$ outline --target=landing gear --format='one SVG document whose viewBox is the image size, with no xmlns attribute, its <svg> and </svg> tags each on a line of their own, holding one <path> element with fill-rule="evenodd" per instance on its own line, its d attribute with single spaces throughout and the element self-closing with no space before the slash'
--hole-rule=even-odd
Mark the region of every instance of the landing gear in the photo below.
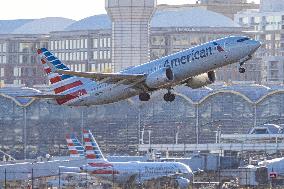
<svg viewBox="0 0 284 189">
<path fill-rule="evenodd" d="M 239 70 L 240 73 L 245 73 L 246 69 L 242 67 L 240 67 Z"/>
<path fill-rule="evenodd" d="M 173 102 L 175 99 L 175 94 L 174 94 L 170 92 L 166 93 L 164 96 L 164 100 L 167 102 Z"/>
<path fill-rule="evenodd" d="M 251 54 L 250 56 L 249 54 L 248 56 L 242 59 L 241 58 L 239 65 L 240 63 L 239 72 L 241 73 L 245 73 L 246 69 L 243 67 L 244 63 L 252 58 Z"/>
<path fill-rule="evenodd" d="M 144 93 L 140 93 L 139 96 L 139 100 L 142 101 L 149 101 L 150 99 L 150 94 L 145 92 Z"/>
</svg>

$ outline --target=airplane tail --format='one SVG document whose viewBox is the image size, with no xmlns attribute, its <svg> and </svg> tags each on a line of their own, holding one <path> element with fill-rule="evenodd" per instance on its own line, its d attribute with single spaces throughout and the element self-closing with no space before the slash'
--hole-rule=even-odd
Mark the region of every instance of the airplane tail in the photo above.
<svg viewBox="0 0 284 189">
<path fill-rule="evenodd" d="M 51 88 L 53 91 L 55 95 L 65 95 L 65 98 L 56 98 L 57 103 L 61 105 L 62 104 L 64 104 L 81 97 L 82 96 L 88 95 L 88 93 L 87 89 L 90 88 L 88 85 L 93 85 L 96 83 L 92 80 L 87 78 L 83 78 L 70 75 L 56 73 L 56 70 L 70 70 L 66 65 L 61 62 L 61 61 L 45 48 L 40 48 L 42 49 L 38 49 L 37 53 L 41 56 L 41 62 L 44 68 L 44 70 L 51 84 Z"/>
<path fill-rule="evenodd" d="M 83 134 L 85 149 L 85 156 L 89 163 L 95 162 L 102 161 L 106 162 L 107 161 L 103 155 L 94 137 L 91 132 L 92 131 L 83 130 Z"/>
<path fill-rule="evenodd" d="M 75 135 L 75 134 L 72 133 L 71 135 L 66 135 L 66 139 L 68 147 L 69 153 L 70 153 L 70 157 L 83 157 L 85 156 L 84 152 L 84 148 L 82 144 L 80 142 Z"/>
</svg>

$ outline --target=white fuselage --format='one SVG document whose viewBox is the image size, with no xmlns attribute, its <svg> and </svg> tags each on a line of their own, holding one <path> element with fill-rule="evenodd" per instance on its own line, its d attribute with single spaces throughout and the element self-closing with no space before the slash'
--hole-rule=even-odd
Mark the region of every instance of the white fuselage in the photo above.
<svg viewBox="0 0 284 189">
<path fill-rule="evenodd" d="M 240 60 L 252 55 L 260 46 L 259 41 L 251 40 L 240 42 L 237 41 L 244 37 L 229 37 L 217 40 L 196 46 L 156 60 L 121 71 L 120 73 L 137 74 L 144 74 L 148 75 L 166 67 L 170 67 L 174 75 L 174 82 L 171 82 L 166 85 L 161 86 L 153 90 L 157 90 L 163 88 L 170 88 L 180 84 L 190 78 L 233 63 L 240 61 Z M 113 84 L 90 82 L 87 86 L 87 94 L 68 102 L 66 105 L 75 106 L 84 106 L 97 105 L 111 103 L 126 99 L 137 95 L 144 91 L 140 88 L 135 88 L 133 84 Z"/>
<path fill-rule="evenodd" d="M 106 167 L 101 167 L 89 166 L 89 165 L 85 168 L 87 172 L 92 174 L 98 178 L 121 184 L 125 184 L 129 182 L 142 183 L 145 181 L 165 177 L 172 177 L 177 178 L 182 177 L 190 180 L 192 176 L 192 172 L 190 168 L 186 165 L 181 163 L 175 162 L 113 162 L 108 164 L 111 165 Z"/>
</svg>

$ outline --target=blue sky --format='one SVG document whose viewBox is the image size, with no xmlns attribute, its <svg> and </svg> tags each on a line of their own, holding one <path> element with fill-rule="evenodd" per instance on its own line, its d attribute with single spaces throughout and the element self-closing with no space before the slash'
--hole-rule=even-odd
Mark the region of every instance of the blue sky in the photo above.
<svg viewBox="0 0 284 189">
<path fill-rule="evenodd" d="M 79 20 L 86 17 L 98 14 L 102 14 L 106 13 L 104 7 L 104 0 L 50 0 L 46 1 L 30 0 L 1 0 L 4 2 L 1 2 L 0 20 L 21 19 L 37 18 L 52 17 L 61 17 L 70 18 L 75 20 Z M 180 4 L 193 3 L 197 0 L 158 0 L 158 4 Z M 259 2 L 259 0 L 254 0 L 254 2 Z"/>
</svg>

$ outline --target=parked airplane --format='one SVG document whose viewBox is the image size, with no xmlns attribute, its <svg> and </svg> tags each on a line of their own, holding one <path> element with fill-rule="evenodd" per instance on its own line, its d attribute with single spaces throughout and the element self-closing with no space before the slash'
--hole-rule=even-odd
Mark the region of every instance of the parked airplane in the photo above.
<svg viewBox="0 0 284 189">
<path fill-rule="evenodd" d="M 186 165 L 178 162 L 109 162 L 103 155 L 95 139 L 90 131 L 83 130 L 83 134 L 85 150 L 85 156 L 87 160 L 87 164 L 82 166 L 81 170 L 89 173 L 100 179 L 116 183 L 124 186 L 131 183 L 138 184 L 142 184 L 146 181 L 163 178 L 171 178 L 175 179 L 180 188 L 188 188 L 192 176 L 192 172 L 190 168 Z"/>
<path fill-rule="evenodd" d="M 251 58 L 255 51 L 261 46 L 260 42 L 246 37 L 237 37 L 233 36 L 220 39 L 196 46 L 150 62 L 123 70 L 117 73 L 106 73 L 80 72 L 72 71 L 50 52 L 45 47 L 38 50 L 45 71 L 50 81 L 53 94 L 46 94 L 39 91 L 34 95 L 27 95 L 22 97 L 44 98 L 51 99 L 55 103 L 60 105 L 79 106 L 85 106 L 98 105 L 116 102 L 122 100 L 138 95 L 141 101 L 148 101 L 150 98 L 150 93 L 160 89 L 167 89 L 168 91 L 164 96 L 164 100 L 168 102 L 174 101 L 175 96 L 172 90 L 174 86 L 183 84 L 194 89 L 202 87 L 211 84 L 215 81 L 215 69 L 237 62 L 240 64 L 239 70 L 240 74 L 245 72 L 243 64 Z"/>
<path fill-rule="evenodd" d="M 84 151 L 85 151 L 84 147 L 82 145 L 75 135 L 75 134 L 72 133 L 71 135 L 66 135 L 66 140 L 68 148 L 70 155 L 70 157 L 84 157 L 85 155 Z"/>
</svg>

